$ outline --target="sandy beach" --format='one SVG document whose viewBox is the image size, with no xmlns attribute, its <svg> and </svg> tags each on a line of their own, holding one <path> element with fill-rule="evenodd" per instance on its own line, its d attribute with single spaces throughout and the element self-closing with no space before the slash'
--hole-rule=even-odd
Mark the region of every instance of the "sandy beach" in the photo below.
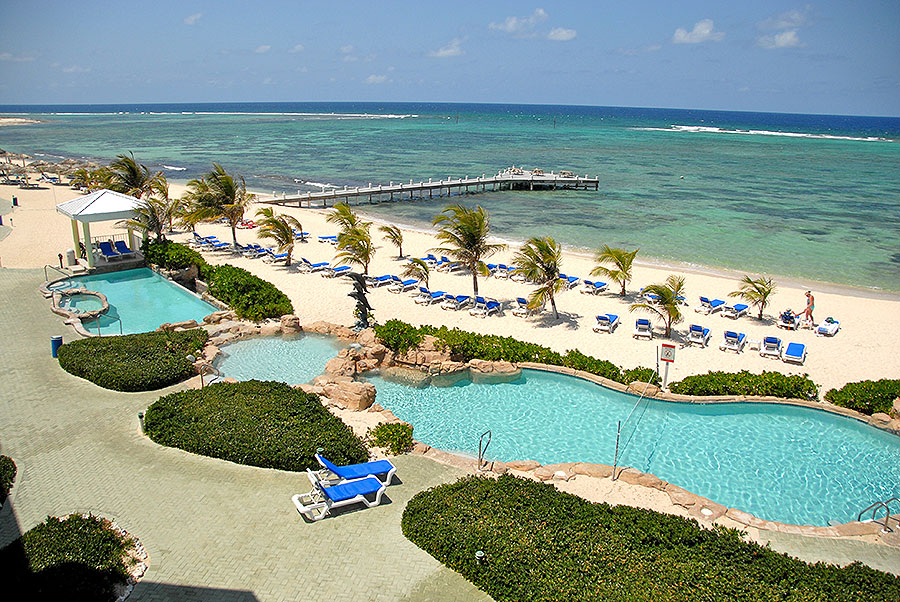
<svg viewBox="0 0 900 602">
<path fill-rule="evenodd" d="M 509 336 L 545 345 L 562 352 L 573 348 L 624 367 L 654 366 L 660 342 L 677 343 L 676 361 L 670 367 L 669 382 L 712 370 L 761 372 L 768 369 L 791 374 L 806 373 L 825 391 L 852 381 L 896 377 L 900 370 L 895 341 L 900 337 L 900 296 L 882 292 L 797 282 L 775 277 L 779 289 L 761 321 L 747 315 L 735 321 L 715 314 L 709 316 L 694 312 L 700 295 L 732 301 L 726 294 L 736 289 L 740 276 L 703 269 L 642 263 L 635 267 L 628 298 L 622 300 L 614 286 L 600 295 L 585 295 L 575 289 L 561 293 L 557 301 L 561 319 L 555 322 L 549 312 L 526 319 L 514 317 L 508 309 L 501 315 L 482 319 L 470 316 L 467 311 L 445 311 L 437 305 L 424 306 L 414 303 L 410 294 L 391 294 L 385 287 L 372 289 L 369 297 L 379 323 L 395 317 L 414 324 L 446 325 L 471 331 Z M 73 246 L 69 221 L 55 211 L 56 204 L 80 195 L 67 187 L 46 185 L 40 190 L 22 190 L 9 186 L 0 186 L 0 198 L 18 197 L 19 206 L 4 217 L 4 226 L 12 229 L 0 242 L 0 265 L 7 268 L 31 268 L 58 263 L 58 254 Z M 238 265 L 274 283 L 289 296 L 302 321 L 326 320 L 350 325 L 353 321 L 353 301 L 348 297 L 349 281 L 300 272 L 295 265 L 288 267 L 224 253 L 203 253 L 209 262 Z M 655 322 L 653 341 L 632 339 L 633 320 L 639 315 L 628 312 L 636 291 L 648 284 L 662 282 L 672 272 L 685 276 L 690 307 L 684 308 L 684 321 L 674 328 L 672 342 L 664 338 L 662 325 Z M 763 358 L 747 348 L 741 355 L 718 350 L 725 329 L 745 333 L 751 341 L 771 335 L 807 345 L 808 356 L 804 366 Z M 327 211 L 276 207 L 276 211 L 295 215 L 312 238 L 295 247 L 294 256 L 316 261 L 332 261 L 337 251 L 333 245 L 316 241 L 318 236 L 338 233 L 335 226 L 324 221 Z M 786 331 L 776 328 L 774 319 L 783 309 L 803 310 L 807 287 L 815 294 L 817 323 L 829 316 L 841 322 L 840 332 L 833 338 L 816 336 L 813 330 Z M 479 293 L 503 302 L 506 306 L 517 297 L 527 296 L 532 287 L 505 279 L 479 278 Z M 378 250 L 369 271 L 371 275 L 400 274 L 403 265 L 395 249 L 372 227 Z M 472 294 L 471 275 L 433 272 L 429 288 L 456 294 Z M 437 245 L 432 233 L 405 228 L 403 252 L 408 257 L 421 257 Z M 588 278 L 594 263 L 592 256 L 566 251 L 562 267 L 565 274 Z M 691 322 L 711 329 L 710 347 L 682 347 L 685 334 Z M 592 332 L 596 313 L 618 314 L 623 322 L 612 335 Z M 231 242 L 231 231 L 224 225 L 202 224 L 197 232 Z M 112 222 L 91 225 L 93 235 L 121 232 Z M 259 242 L 256 229 L 238 230 L 238 243 Z M 512 245 L 505 251 L 491 258 L 491 262 L 510 263 L 517 247 Z M 181 195 L 185 186 L 172 183 L 171 195 Z M 174 232 L 169 238 L 183 242 L 188 234 Z M 537 225 L 534 235 L 542 235 Z M 477 197 L 465 201 L 477 203 Z"/>
</svg>

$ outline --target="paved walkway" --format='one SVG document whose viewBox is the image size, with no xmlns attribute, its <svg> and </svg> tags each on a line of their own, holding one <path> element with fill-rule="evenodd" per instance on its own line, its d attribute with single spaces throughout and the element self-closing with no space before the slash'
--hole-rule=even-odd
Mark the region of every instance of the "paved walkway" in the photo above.
<svg viewBox="0 0 900 602">
<path fill-rule="evenodd" d="M 37 289 L 43 278 L 41 270 L 0 270 L 0 415 L 1 452 L 14 458 L 20 469 L 10 502 L 0 514 L 0 547 L 51 515 L 90 511 L 111 518 L 141 539 L 151 557 L 149 571 L 132 596 L 132 600 L 487 600 L 491 599 L 405 539 L 400 530 L 400 517 L 408 499 L 420 490 L 456 478 L 460 472 L 421 457 L 404 456 L 395 459 L 404 484 L 391 486 L 386 493 L 391 501 L 376 508 L 349 512 L 307 525 L 292 506 L 290 495 L 310 488 L 304 475 L 242 466 L 158 446 L 139 434 L 137 414 L 158 398 L 159 393 L 126 394 L 108 391 L 65 373 L 49 353 L 49 336 L 62 334 L 67 342 L 76 335 L 51 313 Z"/>
</svg>

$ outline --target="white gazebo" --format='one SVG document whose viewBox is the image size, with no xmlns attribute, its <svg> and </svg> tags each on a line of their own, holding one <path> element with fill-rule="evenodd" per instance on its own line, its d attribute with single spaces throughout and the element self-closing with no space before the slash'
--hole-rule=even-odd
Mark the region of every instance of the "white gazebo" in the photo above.
<svg viewBox="0 0 900 602">
<path fill-rule="evenodd" d="M 103 189 L 56 205 L 57 212 L 70 218 L 76 254 L 80 242 L 77 222 L 81 222 L 89 269 L 94 267 L 94 259 L 90 233 L 90 223 L 106 221 L 131 219 L 136 216 L 135 210 L 142 207 L 143 201 L 137 198 L 107 189 Z M 131 243 L 131 229 L 128 233 L 129 246 Z"/>
</svg>

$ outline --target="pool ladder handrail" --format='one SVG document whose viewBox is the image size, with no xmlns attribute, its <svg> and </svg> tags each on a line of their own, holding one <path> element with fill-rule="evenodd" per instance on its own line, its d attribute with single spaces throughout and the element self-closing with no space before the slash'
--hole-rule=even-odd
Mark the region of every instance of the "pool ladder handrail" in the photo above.
<svg viewBox="0 0 900 602">
<path fill-rule="evenodd" d="M 216 380 L 224 378 L 223 373 L 211 363 L 203 360 L 198 366 L 198 371 L 200 378 L 201 389 L 208 384 L 214 384 Z M 208 383 L 204 381 L 205 374 L 214 375 L 214 378 Z"/>
<path fill-rule="evenodd" d="M 616 443 L 613 467 L 611 478 L 614 482 L 617 478 L 617 465 L 619 452 L 621 428 L 623 421 L 619 420 L 617 424 Z M 627 423 L 638 406 L 644 398 L 647 390 L 654 377 L 658 377 L 658 365 L 657 368 L 644 385 L 643 389 L 639 398 L 630 411 L 624 422 Z"/>
<path fill-rule="evenodd" d="M 477 463 L 476 468 L 476 472 L 482 472 L 485 463 L 484 460 L 484 454 L 487 450 L 491 442 L 492 436 L 492 430 L 487 430 L 480 436 L 479 443 Z M 487 442 L 484 443 L 485 436 L 487 436 Z"/>
<path fill-rule="evenodd" d="M 123 335 L 123 327 L 122 322 L 120 318 L 116 316 L 111 316 L 107 314 L 104 314 L 104 317 L 110 318 L 115 321 L 119 323 L 120 331 L 120 335 Z M 96 319 L 97 326 L 98 330 L 98 336 L 101 337 L 103 336 L 101 331 L 100 320 L 100 315 L 98 315 Z"/>
<path fill-rule="evenodd" d="M 889 526 L 889 522 L 891 518 L 891 512 L 889 504 L 893 502 L 900 504 L 900 498 L 895 496 L 885 500 L 875 502 L 860 512 L 857 517 L 857 522 L 862 522 L 862 518 L 864 514 L 870 511 L 872 518 L 868 520 L 877 524 L 881 524 L 883 533 L 893 532 Z M 875 514 L 880 508 L 884 508 L 886 512 L 883 525 L 875 520 Z M 898 520 L 898 525 L 900 525 L 900 520 Z"/>
<path fill-rule="evenodd" d="M 45 282 L 49 282 L 48 272 L 48 268 L 54 270 L 62 275 L 67 278 L 71 276 L 71 274 L 67 272 L 62 268 L 59 268 L 53 265 L 49 264 L 45 264 L 43 267 L 45 278 Z"/>
</svg>

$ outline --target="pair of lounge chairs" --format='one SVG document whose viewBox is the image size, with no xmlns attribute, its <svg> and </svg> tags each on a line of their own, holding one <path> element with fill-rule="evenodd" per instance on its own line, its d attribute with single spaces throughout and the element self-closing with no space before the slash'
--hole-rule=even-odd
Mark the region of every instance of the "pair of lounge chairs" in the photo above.
<svg viewBox="0 0 900 602">
<path fill-rule="evenodd" d="M 585 280 L 583 281 L 584 287 L 579 291 L 584 294 L 592 294 L 596 295 L 607 290 L 608 286 L 605 282 Z"/>
<path fill-rule="evenodd" d="M 747 314 L 749 310 L 749 305 L 739 303 L 731 306 L 725 306 L 721 311 L 721 316 L 726 317 L 733 319 L 736 319 Z"/>
<path fill-rule="evenodd" d="M 472 304 L 471 297 L 468 295 L 454 295 L 447 293 L 440 305 L 441 308 L 445 310 L 451 310 L 455 311 L 467 308 Z"/>
<path fill-rule="evenodd" d="M 135 256 L 135 252 L 128 248 L 124 241 L 114 241 L 115 249 L 113 247 L 110 241 L 103 241 L 98 244 L 99 249 L 102 257 L 108 262 L 112 259 L 117 259 Z"/>
<path fill-rule="evenodd" d="M 620 322 L 618 315 L 607 313 L 596 316 L 596 323 L 593 327 L 593 331 L 598 333 L 601 332 L 606 332 L 612 334 Z"/>
<path fill-rule="evenodd" d="M 645 337 L 652 340 L 653 336 L 652 327 L 650 320 L 645 318 L 641 318 L 636 320 L 632 338 L 641 338 Z"/>
<path fill-rule="evenodd" d="M 573 276 L 569 276 L 561 273 L 558 277 L 565 285 L 567 289 L 571 289 L 577 287 L 580 281 L 580 278 Z"/>
<path fill-rule="evenodd" d="M 402 280 L 396 276 L 391 276 L 391 282 L 388 287 L 388 291 L 392 293 L 398 294 L 412 290 L 418 286 L 419 282 L 417 279 L 412 279 Z"/>
<path fill-rule="evenodd" d="M 685 343 L 688 345 L 692 345 L 697 344 L 704 348 L 708 346 L 711 336 L 710 329 L 697 324 L 690 324 Z"/>
<path fill-rule="evenodd" d="M 487 267 L 490 272 L 492 276 L 499 278 L 505 278 L 507 279 L 511 277 L 514 272 L 515 274 L 516 266 L 508 266 L 505 264 L 487 264 L 486 268 Z"/>
<path fill-rule="evenodd" d="M 476 296 L 475 299 L 474 306 L 469 310 L 469 314 L 475 317 L 484 318 L 492 314 L 499 314 L 502 310 L 502 304 L 495 299 L 490 299 L 480 296 Z"/>
<path fill-rule="evenodd" d="M 804 364 L 807 354 L 806 345 L 799 343 L 790 343 L 784 348 L 781 338 L 769 336 L 764 338 L 759 352 L 761 357 L 773 357 L 788 363 Z"/>
<path fill-rule="evenodd" d="M 737 353 L 741 353 L 746 343 L 746 334 L 733 331 L 724 331 L 723 339 L 718 348 L 723 351 L 733 351 Z"/>
<path fill-rule="evenodd" d="M 292 495 L 292 501 L 299 512 L 313 522 L 325 518 L 333 509 L 362 502 L 367 508 L 379 505 L 387 486 L 391 484 L 396 468 L 389 460 L 382 460 L 338 467 L 320 454 L 314 456 L 323 469 L 317 471 L 307 470 L 307 476 L 312 486 L 310 493 Z M 383 476 L 383 482 L 378 476 Z"/>
<path fill-rule="evenodd" d="M 443 301 L 447 294 L 447 291 L 431 291 L 425 287 L 419 287 L 419 293 L 414 298 L 414 303 L 425 305 L 430 305 L 434 303 L 438 303 Z"/>
<path fill-rule="evenodd" d="M 726 304 L 725 300 L 715 299 L 710 300 L 707 296 L 699 296 L 700 305 L 694 310 L 699 313 L 703 313 L 708 315 L 724 309 Z"/>
</svg>

